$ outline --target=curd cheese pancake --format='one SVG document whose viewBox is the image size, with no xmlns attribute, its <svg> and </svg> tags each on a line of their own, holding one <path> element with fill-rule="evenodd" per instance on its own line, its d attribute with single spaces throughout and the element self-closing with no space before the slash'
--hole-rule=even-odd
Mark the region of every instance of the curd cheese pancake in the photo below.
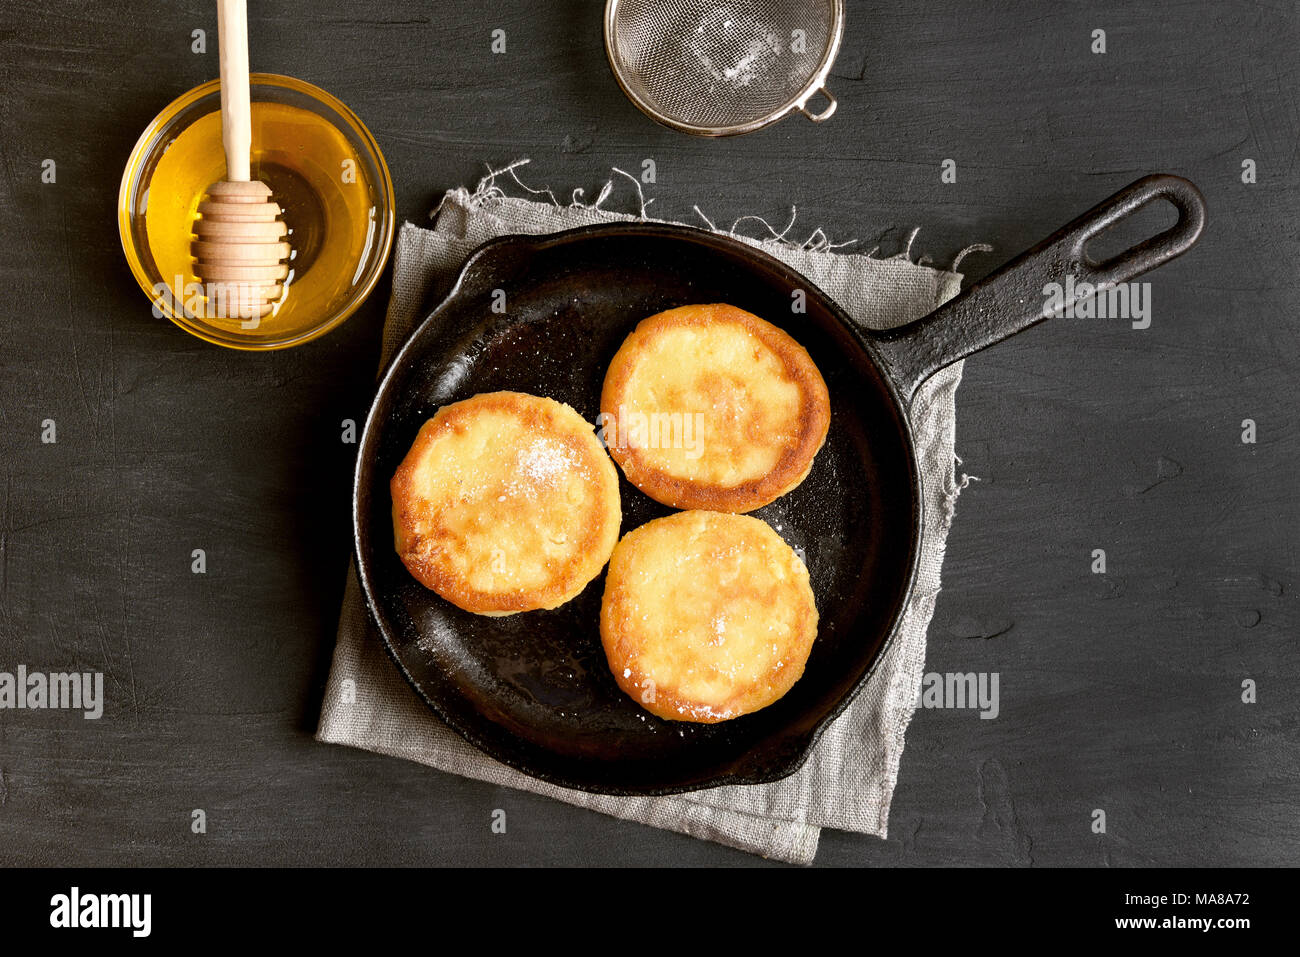
<svg viewBox="0 0 1300 957">
<path fill-rule="evenodd" d="M 650 712 L 664 719 L 706 723 L 720 722 L 762 709 L 782 697 L 800 679 L 817 633 L 818 616 L 807 570 L 792 548 L 764 522 L 754 517 L 707 511 L 685 511 L 652 521 L 627 534 L 615 548 L 607 574 L 599 628 L 611 671 L 620 688 Z"/>
<path fill-rule="evenodd" d="M 503 615 L 558 606 L 577 596 L 601 571 L 617 542 L 621 515 L 617 472 L 589 423 L 571 407 L 551 399 L 513 392 L 484 393 L 443 407 L 422 428 L 391 481 L 396 551 L 414 578 L 460 608 L 483 615 Z"/>
<path fill-rule="evenodd" d="M 762 507 L 794 488 L 806 477 L 829 429 L 830 409 L 827 387 L 807 351 L 785 332 L 754 315 L 728 304 L 682 306 L 647 318 L 628 336 L 612 360 L 603 384 L 599 425 L 607 448 L 630 482 L 654 499 L 672 507 L 742 513 Z"/>
</svg>

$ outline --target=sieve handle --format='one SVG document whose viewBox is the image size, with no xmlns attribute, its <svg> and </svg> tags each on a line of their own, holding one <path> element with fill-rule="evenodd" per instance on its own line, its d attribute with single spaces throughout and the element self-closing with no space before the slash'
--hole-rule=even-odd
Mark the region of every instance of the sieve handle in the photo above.
<svg viewBox="0 0 1300 957">
<path fill-rule="evenodd" d="M 827 105 L 820 111 L 815 113 L 807 108 L 807 99 L 796 108 L 806 117 L 813 122 L 820 123 L 830 118 L 836 111 L 838 104 L 836 99 L 824 85 L 815 90 L 810 95 L 808 100 L 819 93 L 827 101 Z"/>
</svg>

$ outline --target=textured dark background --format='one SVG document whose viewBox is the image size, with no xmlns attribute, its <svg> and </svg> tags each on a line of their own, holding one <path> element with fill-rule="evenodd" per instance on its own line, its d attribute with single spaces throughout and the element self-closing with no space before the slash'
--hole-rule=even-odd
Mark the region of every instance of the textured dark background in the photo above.
<svg viewBox="0 0 1300 957">
<path fill-rule="evenodd" d="M 1153 275 L 1154 323 L 1143 332 L 1117 321 L 1057 320 L 969 361 L 958 397 L 957 447 L 976 482 L 959 505 L 930 638 L 928 671 L 999 671 L 1003 712 L 990 722 L 969 711 L 920 711 L 910 730 L 887 841 L 826 831 L 819 864 L 1300 864 L 1300 740 L 1296 711 L 1297 367 L 1297 13 L 1293 3 L 849 2 L 847 39 L 831 80 L 841 110 L 820 128 L 797 117 L 745 138 L 706 142 L 656 127 L 622 98 L 604 63 L 598 2 L 253 2 L 252 68 L 298 75 L 338 95 L 363 117 L 387 154 L 403 218 L 420 221 L 444 189 L 476 180 L 485 166 L 531 156 L 526 182 L 594 193 L 613 167 L 657 160 L 654 215 L 687 219 L 695 202 L 719 222 L 754 213 L 783 224 L 797 203 L 799 235 L 816 227 L 896 253 L 910 225 L 923 227 L 914 249 L 944 263 L 962 246 L 985 240 L 997 251 L 966 260 L 974 279 L 1142 173 L 1165 170 L 1193 178 L 1210 202 L 1210 228 L 1195 251 Z M 0 215 L 0 670 L 104 670 L 109 707 L 98 723 L 60 712 L 0 712 L 0 863 L 489 863 L 750 864 L 751 856 L 394 760 L 312 742 L 350 547 L 347 507 L 354 447 L 340 443 L 340 420 L 363 417 L 371 392 L 388 280 L 343 328 L 304 348 L 262 356 L 218 349 L 153 318 L 120 253 L 114 214 L 120 172 L 139 131 L 170 99 L 217 73 L 213 3 L 6 2 L 0 17 Z M 190 834 L 190 809 L 207 810 L 208 834 Z M 209 53 L 190 53 L 193 28 L 209 30 Z M 190 574 L 191 549 L 207 550 L 208 574 Z M 508 54 L 490 54 L 489 32 L 507 30 Z M 958 184 L 940 184 L 942 159 L 958 161 Z M 508 811 L 508 834 L 489 832 L 492 809 Z M 1092 548 L 1107 550 L 1108 574 L 1090 573 Z M 42 419 L 57 420 L 58 444 L 40 444 Z M 42 159 L 57 159 L 57 184 L 41 185 Z M 1107 30 L 1107 54 L 1090 53 L 1092 29 Z M 1258 682 L 1259 703 L 1240 702 L 1244 678 Z M 1092 808 L 1106 810 L 1106 835 L 1090 832 Z M 1258 184 L 1240 182 L 1244 158 L 1257 161 Z M 1242 444 L 1242 419 L 1258 422 L 1258 443 Z"/>
</svg>

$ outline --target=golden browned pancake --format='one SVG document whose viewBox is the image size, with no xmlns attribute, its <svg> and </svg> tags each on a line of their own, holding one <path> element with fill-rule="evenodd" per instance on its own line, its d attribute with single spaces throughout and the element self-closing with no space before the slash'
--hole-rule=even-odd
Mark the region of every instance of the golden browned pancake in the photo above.
<svg viewBox="0 0 1300 957">
<path fill-rule="evenodd" d="M 626 535 L 614 550 L 607 575 L 599 628 L 610 668 L 619 687 L 653 714 L 666 719 L 706 723 L 724 721 L 765 707 L 782 697 L 801 676 L 817 632 L 818 616 L 807 570 L 795 552 L 765 522 L 753 517 L 706 511 L 685 511 L 649 522 Z"/>
<path fill-rule="evenodd" d="M 577 596 L 602 569 L 617 541 L 621 518 L 617 472 L 590 425 L 573 408 L 553 400 L 515 392 L 486 393 L 443 407 L 423 426 L 391 481 L 396 550 L 413 577 L 462 609 L 485 615 L 502 615 L 529 610 L 553 608 Z"/>
<path fill-rule="evenodd" d="M 683 306 L 644 319 L 618 349 L 607 373 L 602 390 L 600 423 L 603 440 L 629 480 L 655 500 L 679 508 L 746 513 L 769 503 L 802 483 L 827 435 L 831 413 L 826 385 L 806 350 L 782 330 L 747 312 L 725 304 Z"/>
</svg>

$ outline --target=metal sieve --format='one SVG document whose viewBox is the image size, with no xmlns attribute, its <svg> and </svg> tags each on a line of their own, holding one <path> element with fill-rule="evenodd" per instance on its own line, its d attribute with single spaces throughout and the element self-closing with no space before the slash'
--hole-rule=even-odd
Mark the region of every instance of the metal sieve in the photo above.
<svg viewBox="0 0 1300 957">
<path fill-rule="evenodd" d="M 797 110 L 817 123 L 830 117 L 838 104 L 824 84 L 840 47 L 844 24 L 843 0 L 608 0 L 605 13 L 605 44 L 612 71 L 627 97 L 652 119 L 684 132 L 710 137 L 752 132 Z M 808 102 L 819 93 L 828 104 L 817 113 L 808 108 Z"/>
</svg>

